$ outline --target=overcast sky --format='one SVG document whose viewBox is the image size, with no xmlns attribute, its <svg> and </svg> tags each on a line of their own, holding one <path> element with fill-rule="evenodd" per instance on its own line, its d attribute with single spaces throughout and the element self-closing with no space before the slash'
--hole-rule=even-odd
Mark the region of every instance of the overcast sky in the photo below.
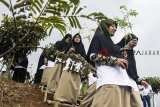
<svg viewBox="0 0 160 107">
<path fill-rule="evenodd" d="M 114 16 L 122 17 L 122 15 L 119 8 L 121 5 L 125 5 L 130 9 L 135 9 L 140 14 L 136 17 L 131 19 L 132 24 L 133 22 L 133 33 L 134 33 L 139 37 L 139 41 L 138 46 L 134 49 L 137 51 L 139 50 L 142 54 L 142 51 L 147 51 L 151 50 L 152 52 L 155 51 L 160 51 L 160 41 L 159 43 L 160 35 L 160 15 L 157 13 L 160 8 L 160 1 L 158 0 L 93 0 L 81 0 L 81 4 L 87 6 L 87 7 L 84 11 L 84 13 L 98 12 L 102 12 L 107 16 L 111 18 L 116 17 Z M 159 62 L 160 58 L 160 55 L 138 55 L 140 54 L 136 55 L 137 65 L 138 72 L 141 77 L 152 76 L 160 76 L 159 70 L 160 70 Z M 47 38 L 46 40 L 41 42 L 41 46 L 45 46 L 45 45 L 50 43 L 54 43 L 58 40 L 62 39 L 62 36 L 60 36 L 59 32 L 55 30 L 52 34 L 51 37 Z M 36 72 L 35 71 L 37 64 L 38 59 L 41 52 L 40 48 L 38 51 L 29 56 L 29 67 L 32 63 L 34 67 L 33 66 L 32 72 Z M 84 25 L 85 23 L 86 29 L 80 32 L 83 37 L 89 34 L 88 28 L 92 28 L 96 29 L 97 25 L 93 22 L 83 20 L 82 24 Z M 119 28 L 118 28 L 116 33 L 114 37 L 113 36 L 113 41 L 116 43 L 121 40 L 124 35 L 124 31 Z M 9 11 L 8 11 L 6 7 L 1 5 L 0 8 L 0 20 L 2 19 L 1 17 L 3 13 L 6 13 L 11 15 Z M 83 40 L 86 50 L 87 51 L 89 44 L 88 39 Z M 68 29 L 68 33 L 70 33 L 74 35 L 79 30 L 73 30 L 69 31 Z"/>
</svg>

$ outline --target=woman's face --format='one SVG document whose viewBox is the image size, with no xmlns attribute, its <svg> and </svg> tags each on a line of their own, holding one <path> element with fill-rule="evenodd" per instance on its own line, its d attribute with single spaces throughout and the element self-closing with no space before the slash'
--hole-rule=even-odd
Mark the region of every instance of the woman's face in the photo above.
<svg viewBox="0 0 160 107">
<path fill-rule="evenodd" d="M 115 24 L 111 24 L 113 25 L 110 25 L 108 31 L 111 36 L 115 36 L 114 35 L 117 29 Z"/>
<path fill-rule="evenodd" d="M 76 43 L 80 43 L 81 39 L 79 35 L 76 35 L 74 39 L 75 44 Z"/>
</svg>

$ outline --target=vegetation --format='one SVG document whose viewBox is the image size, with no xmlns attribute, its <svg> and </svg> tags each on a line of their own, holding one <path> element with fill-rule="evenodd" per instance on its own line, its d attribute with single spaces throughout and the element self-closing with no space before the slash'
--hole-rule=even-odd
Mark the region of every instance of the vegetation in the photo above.
<svg viewBox="0 0 160 107">
<path fill-rule="evenodd" d="M 149 77 L 145 78 L 145 79 L 151 86 L 154 93 L 157 94 L 160 92 L 160 77 Z"/>
</svg>

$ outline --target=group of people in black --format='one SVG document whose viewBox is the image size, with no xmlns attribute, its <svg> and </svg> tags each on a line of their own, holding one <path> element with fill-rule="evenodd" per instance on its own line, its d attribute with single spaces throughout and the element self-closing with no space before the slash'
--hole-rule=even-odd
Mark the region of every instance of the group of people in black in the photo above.
<svg viewBox="0 0 160 107">
<path fill-rule="evenodd" d="M 130 33 L 126 34 L 118 44 L 114 44 L 111 38 L 115 33 L 117 29 L 117 24 L 115 20 L 109 19 L 101 22 L 96 30 L 89 47 L 87 54 L 86 54 L 84 46 L 82 42 L 82 38 L 78 33 L 73 36 L 73 39 L 71 34 L 66 34 L 62 40 L 55 43 L 53 53 L 52 51 L 48 54 L 44 50 L 40 57 L 36 73 L 35 74 L 34 83 L 40 83 L 45 71 L 46 67 L 52 67 L 51 72 L 47 85 L 47 89 L 53 90 L 50 86 L 54 86 L 56 83 L 56 87 L 53 92 L 54 96 L 53 100 L 56 101 L 73 105 L 77 105 L 77 101 L 79 96 L 80 87 L 80 83 L 82 79 L 80 73 L 76 74 L 71 73 L 66 71 L 68 70 L 63 68 L 66 68 L 60 64 L 56 63 L 58 59 L 57 57 L 53 55 L 56 50 L 65 54 L 78 54 L 82 56 L 87 62 L 91 64 L 95 67 L 97 74 L 96 81 L 92 83 L 87 91 L 85 96 L 82 101 L 80 107 L 143 107 L 143 103 L 142 103 L 137 85 L 138 84 L 145 85 L 149 83 L 139 78 L 137 71 L 133 48 L 137 45 L 138 41 L 138 37 L 133 34 L 134 33 Z M 19 64 L 19 66 L 13 69 L 19 69 L 14 71 L 18 72 L 22 69 L 26 69 L 26 66 Z M 67 60 L 72 61 L 74 60 L 68 58 Z M 13 80 L 16 80 L 13 75 Z M 83 69 L 79 70 L 83 72 Z M 58 77 L 55 76 L 58 75 Z"/>
<path fill-rule="evenodd" d="M 53 51 L 52 53 L 52 49 L 48 55 L 45 50 L 42 53 L 40 57 L 38 65 L 36 74 L 35 75 L 34 83 L 42 83 L 44 75 L 45 76 L 46 76 L 45 73 L 46 73 L 46 69 L 49 68 L 51 72 L 50 72 L 47 83 L 47 87 L 46 90 L 51 92 L 54 93 L 54 100 L 60 100 L 63 102 L 65 102 L 71 104 L 77 104 L 77 100 L 79 95 L 80 87 L 80 81 L 81 83 L 80 77 L 80 73 L 78 74 L 71 73 L 71 71 L 67 72 L 70 69 L 65 69 L 65 68 L 64 64 L 62 67 L 62 63 L 57 63 L 58 58 L 54 55 L 53 57 L 53 52 L 54 54 L 55 50 L 59 52 L 63 52 L 63 54 L 69 55 L 73 54 L 75 55 L 79 55 L 85 59 L 86 55 L 85 49 L 83 43 L 82 44 L 82 39 L 79 33 L 78 33 L 73 36 L 70 34 L 66 34 L 62 40 L 55 43 Z M 66 63 L 66 67 L 68 67 L 67 65 Z M 64 88 L 65 90 L 65 91 L 63 90 Z M 67 61 L 66 62 L 67 64 Z"/>
<path fill-rule="evenodd" d="M 70 34 L 66 34 L 62 40 L 61 41 L 57 41 L 55 44 L 55 50 L 57 50 L 61 52 L 64 52 L 65 54 L 76 53 L 74 54 L 79 54 L 83 57 L 85 58 L 86 56 L 86 54 L 84 46 L 82 42 L 82 37 L 81 39 L 80 33 L 79 35 L 78 33 L 74 35 L 72 39 L 72 35 Z M 45 58 L 50 61 L 55 62 L 55 57 L 51 57 L 50 55 L 46 56 L 46 52 L 44 50 L 40 56 L 38 65 L 37 70 L 37 72 L 35 74 L 34 83 L 40 83 L 41 81 L 42 76 L 43 72 L 43 70 L 44 68 L 41 69 L 42 66 L 45 65 L 47 66 L 47 62 L 45 62 Z"/>
</svg>

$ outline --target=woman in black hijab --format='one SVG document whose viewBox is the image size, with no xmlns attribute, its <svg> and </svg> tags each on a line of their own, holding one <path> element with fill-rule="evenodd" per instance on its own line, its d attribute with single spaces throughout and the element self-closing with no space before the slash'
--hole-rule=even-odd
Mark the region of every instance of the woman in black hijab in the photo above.
<svg viewBox="0 0 160 107">
<path fill-rule="evenodd" d="M 57 41 L 55 44 L 55 50 L 50 50 L 51 52 L 50 51 L 49 55 L 47 55 L 46 50 L 43 50 L 42 54 L 40 56 L 38 64 L 37 71 L 35 75 L 34 83 L 40 83 L 41 81 L 42 76 L 44 67 L 42 67 L 42 66 L 46 65 L 47 67 L 47 60 L 54 62 L 55 60 L 55 56 L 53 57 L 51 57 L 52 53 L 56 50 L 58 50 L 58 51 L 67 53 L 71 45 L 72 35 L 70 34 L 66 34 L 64 38 L 60 41 Z M 41 67 L 42 69 L 39 68 Z"/>
<path fill-rule="evenodd" d="M 136 63 L 134 55 L 134 51 L 133 49 L 137 44 L 138 40 L 138 36 L 137 38 L 134 34 L 131 33 L 129 33 L 124 37 L 123 38 L 119 43 L 116 44 L 119 46 L 120 46 L 122 52 L 125 59 L 127 59 L 128 63 L 128 68 L 126 69 L 129 76 L 130 77 L 135 81 L 138 83 L 139 82 L 138 79 L 139 77 L 137 73 Z M 134 43 L 131 43 L 132 42 Z"/>
<path fill-rule="evenodd" d="M 66 69 L 64 69 L 61 76 L 58 86 L 57 90 L 56 91 L 54 96 L 54 100 L 61 102 L 75 105 L 77 104 L 77 100 L 79 96 L 80 89 L 80 85 L 81 79 L 80 81 L 80 76 L 79 72 L 81 71 L 76 72 L 72 72 L 73 68 L 72 70 L 68 68 Z M 72 45 L 68 52 L 67 53 L 67 54 L 71 54 L 71 55 L 75 54 L 79 54 L 83 57 L 84 57 L 85 59 L 86 55 L 83 43 L 82 42 L 81 36 L 79 34 L 75 34 L 72 40 Z M 74 64 L 74 60 L 72 58 L 68 58 L 66 62 L 68 62 L 69 59 L 72 59 L 70 60 L 70 64 L 71 64 L 75 65 L 75 68 L 77 67 L 76 64 L 78 64 L 81 62 L 76 62 L 76 60 Z M 66 65 L 68 65 L 67 63 Z"/>
<path fill-rule="evenodd" d="M 133 85 L 131 80 L 127 74 L 126 69 L 128 66 L 128 60 L 124 59 L 120 51 L 120 48 L 115 45 L 111 39 L 112 35 L 113 37 L 117 27 L 117 25 L 115 21 L 111 19 L 107 19 L 106 21 L 102 21 L 97 29 L 90 45 L 89 50 L 87 56 L 87 60 L 96 66 L 97 70 L 97 76 L 98 76 L 96 88 L 98 89 L 97 92 L 94 97 L 91 107 L 132 107 L 131 105 L 132 101 L 130 101 L 131 91 L 129 87 L 131 87 L 138 90 L 138 88 Z M 142 107 L 142 102 L 140 102 L 140 104 L 136 106 L 138 107 Z"/>
<path fill-rule="evenodd" d="M 132 33 L 128 33 L 128 34 L 124 36 L 120 42 L 115 45 L 117 45 L 121 48 L 122 49 L 120 49 L 122 53 L 124 58 L 127 59 L 128 63 L 128 68 L 126 69 L 129 76 L 130 77 L 136 82 L 139 84 L 141 84 L 142 81 L 142 84 L 146 84 L 146 82 L 139 78 L 137 71 L 136 65 L 136 61 L 134 55 L 134 51 L 133 49 L 136 45 L 137 47 L 138 37 Z"/>
<path fill-rule="evenodd" d="M 17 56 L 16 59 L 15 58 L 17 64 L 15 68 L 13 68 L 14 73 L 13 74 L 13 78 L 12 78 L 14 81 L 24 83 L 26 79 L 26 76 L 28 64 L 28 60 L 27 56 Z"/>
<path fill-rule="evenodd" d="M 47 54 L 48 65 L 49 67 L 53 67 L 53 65 L 54 67 L 53 62 L 55 62 L 55 60 L 56 56 L 53 56 L 53 54 L 55 51 L 56 50 L 60 51 L 61 52 L 67 53 L 69 49 L 71 46 L 72 35 L 70 34 L 66 34 L 64 38 L 60 41 L 57 41 L 55 44 L 54 48 L 52 49 L 51 47 L 51 49 L 48 55 Z"/>
<path fill-rule="evenodd" d="M 52 53 L 54 53 L 56 49 L 57 50 L 61 52 L 67 53 L 69 49 L 71 46 L 72 35 L 70 34 L 66 34 L 64 38 L 60 41 L 57 41 L 54 46 L 54 48 L 52 51 L 51 49 L 48 56 L 47 54 L 47 60 L 49 60 L 53 62 L 55 62 L 55 57 L 57 56 L 52 57 Z"/>
<path fill-rule="evenodd" d="M 92 57 L 91 59 L 91 54 L 96 54 L 92 56 L 93 58 L 97 55 L 99 54 L 103 56 L 105 56 L 109 58 L 107 63 L 112 65 L 114 63 L 109 63 L 115 58 L 122 58 L 122 56 L 120 54 L 120 50 L 116 48 L 119 48 L 117 47 L 116 47 L 111 39 L 111 38 L 114 34 L 116 30 L 112 29 L 110 32 L 112 33 L 109 33 L 108 28 L 109 30 L 109 26 L 115 26 L 113 27 L 117 28 L 117 23 L 110 19 L 107 19 L 110 21 L 104 22 L 106 21 L 102 21 L 100 25 L 96 30 L 95 34 L 90 44 L 90 45 L 87 55 L 86 60 L 90 63 L 95 66 L 94 63 L 95 65 L 94 61 L 91 61 Z M 107 56 L 113 56 L 112 58 Z"/>
<path fill-rule="evenodd" d="M 78 33 L 74 35 L 72 41 L 72 46 L 69 51 L 70 52 L 74 52 L 75 54 L 79 54 L 83 57 L 85 58 L 86 56 L 86 54 L 83 43 L 82 44 L 82 39 L 79 33 Z"/>
<path fill-rule="evenodd" d="M 145 81 L 140 78 L 139 77 L 137 71 L 136 65 L 136 61 L 134 55 L 134 51 L 133 49 L 136 45 L 137 47 L 138 38 L 139 37 L 137 37 L 133 34 L 131 33 L 129 33 L 125 36 L 124 36 L 122 40 L 118 43 L 116 44 L 121 47 L 121 50 L 125 59 L 127 59 L 128 63 L 128 68 L 126 69 L 127 71 L 128 76 L 133 79 L 136 83 L 144 86 L 149 86 L 149 84 Z M 136 92 L 136 91 L 132 93 L 131 98 L 134 98 L 135 103 L 137 103 L 139 99 L 135 99 L 138 98 L 134 96 L 139 96 L 139 92 Z"/>
<path fill-rule="evenodd" d="M 62 59 L 57 57 L 58 56 L 56 56 L 52 58 L 49 55 L 48 60 L 48 64 L 50 63 L 52 64 L 52 66 L 51 65 L 49 69 L 49 67 L 45 69 L 45 71 L 49 71 L 49 73 L 45 72 L 42 77 L 42 81 L 43 81 L 43 77 L 47 77 L 49 74 L 49 78 L 46 79 L 48 79 L 47 82 L 46 92 L 55 93 L 56 90 L 58 86 L 59 82 L 62 72 L 63 65 L 61 61 L 62 61 Z M 62 52 L 67 53 L 71 45 L 72 41 L 72 35 L 70 34 L 66 34 L 64 38 L 60 41 L 56 42 L 55 47 L 54 51 L 55 50 L 59 50 L 57 51 Z M 47 100 L 47 93 L 45 93 L 45 100 Z M 51 62 L 53 62 L 54 60 L 54 64 L 53 65 Z M 51 51 L 51 54 L 53 57 L 52 53 Z"/>
<path fill-rule="evenodd" d="M 60 41 L 57 41 L 55 45 L 56 45 L 56 50 L 60 50 L 58 51 L 63 52 L 67 53 L 71 45 L 72 35 L 70 34 L 66 34 L 64 38 Z"/>
</svg>

